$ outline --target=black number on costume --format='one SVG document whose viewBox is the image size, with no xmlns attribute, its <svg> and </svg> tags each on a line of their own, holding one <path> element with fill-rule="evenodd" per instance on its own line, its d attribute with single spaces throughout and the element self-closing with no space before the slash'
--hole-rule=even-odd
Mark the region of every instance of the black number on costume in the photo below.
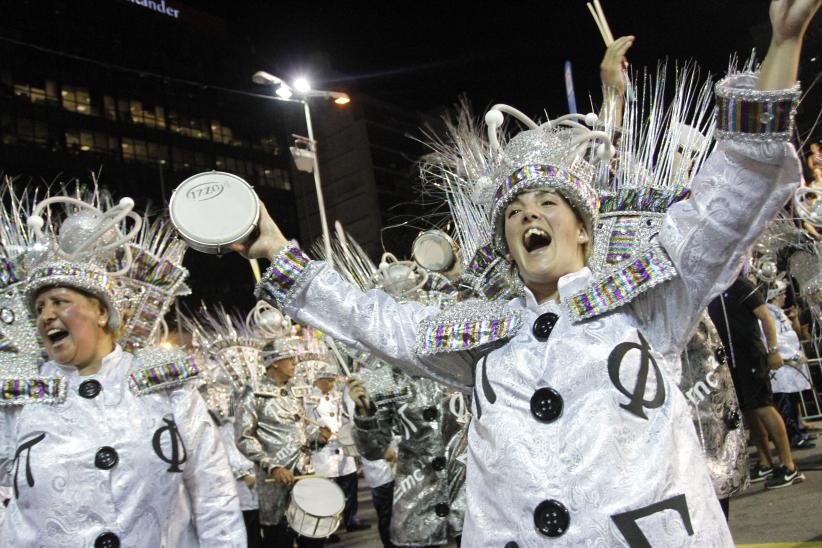
<svg viewBox="0 0 822 548">
<path fill-rule="evenodd" d="M 686 496 L 681 494 L 639 509 L 610 516 L 631 548 L 651 548 L 651 545 L 636 522 L 640 519 L 665 510 L 673 510 L 679 513 L 689 537 L 694 533 L 687 505 Z"/>
<path fill-rule="evenodd" d="M 610 380 L 619 391 L 630 399 L 629 403 L 619 405 L 640 418 L 648 419 L 642 408 L 654 409 L 661 406 L 665 399 L 665 388 L 659 367 L 651 353 L 650 347 L 641 332 L 637 331 L 640 343 L 624 342 L 617 345 L 610 354 L 608 360 L 608 369 Z M 621 383 L 619 374 L 625 355 L 632 350 L 640 350 L 640 366 L 633 392 L 625 388 Z M 656 391 L 653 399 L 645 400 L 645 394 L 650 362 L 653 367 L 654 375 L 656 382 Z"/>
<path fill-rule="evenodd" d="M 155 433 L 153 437 L 152 444 L 155 452 L 159 458 L 170 465 L 167 472 L 180 473 L 183 471 L 179 466 L 187 461 L 187 452 L 176 424 L 173 418 L 164 418 L 163 419 L 167 426 L 159 428 Z M 164 455 L 162 444 L 162 437 L 166 432 L 168 433 L 171 452 L 170 456 Z"/>
<path fill-rule="evenodd" d="M 26 453 L 25 470 L 27 486 L 32 487 L 36 484 L 30 466 L 30 458 L 31 448 L 41 442 L 45 437 L 47 433 L 42 433 L 23 443 L 17 448 L 13 462 L 14 468 L 14 476 L 13 483 L 15 499 L 19 498 L 18 483 L 18 476 L 20 460 L 20 455 L 24 450 Z"/>
</svg>

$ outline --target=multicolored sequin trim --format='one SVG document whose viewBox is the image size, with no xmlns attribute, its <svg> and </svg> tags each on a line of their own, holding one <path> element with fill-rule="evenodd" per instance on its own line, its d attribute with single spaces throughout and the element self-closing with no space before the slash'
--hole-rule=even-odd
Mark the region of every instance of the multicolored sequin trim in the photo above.
<svg viewBox="0 0 822 548">
<path fill-rule="evenodd" d="M 14 264 L 10 261 L 4 258 L 0 258 L 0 288 L 5 288 L 12 284 L 17 283 L 19 279 L 14 269 Z"/>
<path fill-rule="evenodd" d="M 61 403 L 65 398 L 64 386 L 61 378 L 7 378 L 0 380 L 0 406 L 7 405 L 22 405 L 32 403 Z"/>
<path fill-rule="evenodd" d="M 273 258 L 272 262 L 255 289 L 255 296 L 259 299 L 264 299 L 278 306 L 283 306 L 291 292 L 296 286 L 305 271 L 312 262 L 302 251 L 296 241 L 292 240 Z"/>
<path fill-rule="evenodd" d="M 606 264 L 612 265 L 617 264 L 626 259 L 630 258 L 634 248 L 636 240 L 638 225 L 641 220 L 641 216 L 637 215 L 626 215 L 618 218 L 613 227 L 609 239 L 606 257 Z"/>
<path fill-rule="evenodd" d="M 516 333 L 521 324 L 521 317 L 516 311 L 508 311 L 507 315 L 471 320 L 453 320 L 440 317 L 422 321 L 418 327 L 417 350 L 419 354 L 430 354 L 468 350 L 511 337 Z"/>
<path fill-rule="evenodd" d="M 134 371 L 130 376 L 130 388 L 139 395 L 176 386 L 194 378 L 200 374 L 201 369 L 193 357 L 189 356 L 181 359 L 161 365 Z"/>
<path fill-rule="evenodd" d="M 156 326 L 158 318 L 165 314 L 169 297 L 157 288 L 149 286 L 141 297 L 135 316 L 129 322 L 125 335 L 120 342 L 126 352 L 132 352 L 136 349 L 146 347 Z"/>
<path fill-rule="evenodd" d="M 570 186 L 582 195 L 589 206 L 596 210 L 598 199 L 597 195 L 592 190 L 590 186 L 581 179 L 571 174 L 567 169 L 552 165 L 548 165 L 535 164 L 521 167 L 505 179 L 495 194 L 495 199 L 500 200 L 506 197 L 522 182 L 536 179 L 551 178 Z"/>
<path fill-rule="evenodd" d="M 673 204 L 686 198 L 689 194 L 689 189 L 681 184 L 668 188 L 626 188 L 615 194 L 601 196 L 599 215 L 622 212 L 647 212 L 664 213 Z"/>
<path fill-rule="evenodd" d="M 717 84 L 715 93 L 717 106 L 716 127 L 717 138 L 750 141 L 766 141 L 787 140 L 791 138 L 796 109 L 801 92 L 798 84 L 789 89 L 777 90 L 755 90 L 758 73 L 742 72 L 726 77 Z"/>
<path fill-rule="evenodd" d="M 576 294 L 566 302 L 573 321 L 591 318 L 617 308 L 630 302 L 641 293 L 658 284 L 676 276 L 675 267 L 662 247 L 656 244 L 621 268 L 589 284 L 588 288 Z"/>
</svg>

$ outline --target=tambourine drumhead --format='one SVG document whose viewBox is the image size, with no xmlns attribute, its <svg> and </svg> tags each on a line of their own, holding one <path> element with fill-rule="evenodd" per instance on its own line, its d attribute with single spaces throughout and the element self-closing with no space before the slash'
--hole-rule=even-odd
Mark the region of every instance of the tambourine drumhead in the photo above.
<svg viewBox="0 0 822 548">
<path fill-rule="evenodd" d="M 422 267 L 435 272 L 440 272 L 448 270 L 453 266 L 455 260 L 453 240 L 440 230 L 430 230 L 422 233 L 414 240 L 412 247 L 412 255 L 415 261 Z"/>
<path fill-rule="evenodd" d="M 228 173 L 213 171 L 195 175 L 185 180 L 177 187 L 172 195 L 169 205 L 170 218 L 181 237 L 197 250 L 209 253 L 222 253 L 229 244 L 241 242 L 253 232 L 259 219 L 260 208 L 257 196 L 250 185 L 243 179 Z"/>
</svg>

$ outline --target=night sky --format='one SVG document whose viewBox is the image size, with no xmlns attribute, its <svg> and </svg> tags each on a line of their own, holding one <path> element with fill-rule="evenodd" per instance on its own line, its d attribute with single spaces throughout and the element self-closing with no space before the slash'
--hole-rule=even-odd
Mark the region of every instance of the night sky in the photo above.
<svg viewBox="0 0 822 548">
<path fill-rule="evenodd" d="M 231 39 L 246 40 L 255 45 L 258 65 L 284 77 L 304 73 L 319 80 L 318 87 L 364 92 L 399 105 L 432 112 L 442 105 L 451 105 L 464 92 L 480 111 L 494 102 L 506 102 L 536 116 L 546 108 L 552 117 L 567 112 L 563 79 L 563 62 L 572 60 L 579 110 L 589 103 L 588 95 L 592 90 L 599 102 L 598 65 L 605 48 L 583 0 L 503 3 L 431 2 L 340 3 L 322 2 L 188 2 L 226 20 Z M 727 66 L 730 53 L 738 50 L 745 57 L 755 46 L 763 57 L 769 40 L 768 2 L 747 0 L 673 2 L 667 1 L 603 1 L 603 7 L 615 37 L 632 33 L 638 38 L 628 57 L 635 66 L 655 66 L 658 59 L 696 60 L 705 68 L 720 75 Z M 818 15 L 807 36 L 801 76 L 808 85 L 822 68 L 822 16 Z M 324 54 L 330 66 L 342 76 L 324 77 L 316 54 Z M 804 111 L 819 112 L 821 96 L 818 89 L 809 96 Z M 820 61 L 809 61 L 816 54 Z"/>
</svg>

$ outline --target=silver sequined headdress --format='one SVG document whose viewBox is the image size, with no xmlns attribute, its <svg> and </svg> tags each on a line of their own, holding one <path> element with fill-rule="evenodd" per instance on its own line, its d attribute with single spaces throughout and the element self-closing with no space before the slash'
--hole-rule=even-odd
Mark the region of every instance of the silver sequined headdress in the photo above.
<svg viewBox="0 0 822 548">
<path fill-rule="evenodd" d="M 142 218 L 132 211 L 135 202 L 129 198 L 123 198 L 117 205 L 106 207 L 107 197 L 95 191 L 89 201 L 64 195 L 50 197 L 38 203 L 27 220 L 28 227 L 35 233 L 37 245 L 43 249 L 38 261 L 28 272 L 26 288 L 27 299 L 31 305 L 37 293 L 48 287 L 70 287 L 87 293 L 101 300 L 109 312 L 108 327 L 116 331 L 121 325 L 121 311 L 113 278 L 123 275 L 132 262 L 132 253 L 126 243 L 138 233 L 142 225 Z M 123 249 L 125 253 L 121 268 L 109 269 L 113 264 L 117 249 Z M 55 211 L 59 205 L 65 206 L 63 211 Z M 127 226 L 127 219 L 131 221 L 131 227 Z"/>
<path fill-rule="evenodd" d="M 585 125 L 594 126 L 600 121 L 595 114 L 583 115 L 570 114 L 540 125 L 512 107 L 500 104 L 493 107 L 485 116 L 490 146 L 496 153 L 496 165 L 491 173 L 477 180 L 476 198 L 487 205 L 497 251 L 502 255 L 507 253 L 504 231 L 504 211 L 514 198 L 523 192 L 536 190 L 556 192 L 566 199 L 583 221 L 592 235 L 598 212 L 598 194 L 594 187 L 599 162 L 608 160 L 614 155 L 614 148 L 607 133 L 590 129 Z M 498 129 L 503 123 L 503 112 L 512 115 L 529 129 L 520 132 L 503 145 L 498 138 Z"/>
</svg>

